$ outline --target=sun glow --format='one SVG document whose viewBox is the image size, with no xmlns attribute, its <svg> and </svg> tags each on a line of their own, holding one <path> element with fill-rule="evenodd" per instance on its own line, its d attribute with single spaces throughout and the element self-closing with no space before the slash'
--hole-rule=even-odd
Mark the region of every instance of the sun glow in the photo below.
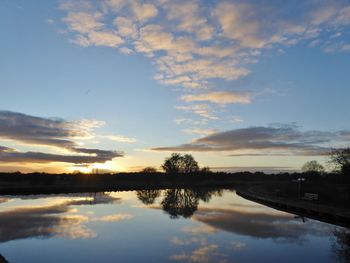
<svg viewBox="0 0 350 263">
<path fill-rule="evenodd" d="M 84 166 L 72 166 L 68 169 L 70 173 L 71 172 L 75 172 L 88 173 L 86 174 L 93 173 L 108 173 L 123 172 L 127 170 L 124 166 L 112 161 L 109 161 L 105 163 L 95 163 L 90 165 Z"/>
</svg>

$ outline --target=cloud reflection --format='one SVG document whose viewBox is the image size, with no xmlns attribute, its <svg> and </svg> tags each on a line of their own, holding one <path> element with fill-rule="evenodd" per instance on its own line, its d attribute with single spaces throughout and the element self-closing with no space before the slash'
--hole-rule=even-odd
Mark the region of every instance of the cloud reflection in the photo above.
<svg viewBox="0 0 350 263">
<path fill-rule="evenodd" d="M 83 215 L 75 215 L 67 214 L 75 212 L 74 206 L 114 203 L 120 199 L 104 194 L 99 194 L 91 197 L 90 198 L 70 200 L 42 206 L 17 207 L 7 211 L 0 212 L 0 243 L 21 239 L 30 238 L 46 238 L 57 237 L 73 239 L 82 238 L 91 238 L 97 235 L 94 232 L 86 227 L 84 223 L 88 222 L 89 218 Z"/>
<path fill-rule="evenodd" d="M 281 213 L 275 214 L 256 211 L 257 212 L 248 212 L 240 210 L 230 209 L 220 209 L 204 208 L 198 210 L 196 214 L 192 217 L 195 221 L 201 222 L 215 229 L 231 232 L 240 235 L 249 236 L 255 238 L 269 238 L 277 240 L 282 240 L 290 242 L 301 241 L 304 236 L 308 234 L 319 236 L 327 235 L 329 231 L 326 225 L 316 222 L 312 222 L 304 223 L 297 221 L 293 215 L 285 213 Z"/>
</svg>

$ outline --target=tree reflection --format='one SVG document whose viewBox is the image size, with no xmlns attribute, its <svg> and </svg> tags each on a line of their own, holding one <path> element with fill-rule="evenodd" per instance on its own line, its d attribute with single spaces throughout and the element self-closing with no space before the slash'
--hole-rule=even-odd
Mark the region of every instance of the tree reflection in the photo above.
<svg viewBox="0 0 350 263">
<path fill-rule="evenodd" d="M 3 257 L 0 253 L 0 263 L 10 263 L 4 258 L 6 257 Z"/>
<path fill-rule="evenodd" d="M 337 258 L 340 262 L 350 262 L 350 229 L 340 228 L 336 228 L 334 231 L 334 237 L 335 237 L 333 245 L 333 250 Z"/>
<path fill-rule="evenodd" d="M 199 201 L 209 202 L 213 195 L 217 195 L 222 196 L 222 190 L 195 189 L 170 189 L 165 192 L 165 196 L 161 204 L 163 210 L 169 214 L 171 218 L 178 218 L 181 216 L 185 218 L 188 218 L 192 216 L 198 208 Z"/>
<path fill-rule="evenodd" d="M 137 197 L 142 203 L 146 205 L 150 205 L 154 203 L 157 197 L 158 198 L 160 196 L 161 192 L 160 190 L 139 190 L 141 191 L 136 191 Z"/>
<path fill-rule="evenodd" d="M 188 218 L 192 216 L 198 208 L 199 201 L 209 202 L 213 195 L 222 195 L 222 190 L 194 189 L 169 189 L 164 191 L 164 196 L 160 204 L 161 204 L 162 209 L 170 215 L 170 218 L 178 218 L 181 216 L 185 218 Z M 138 199 L 144 204 L 149 205 L 154 203 L 156 198 L 160 196 L 161 190 L 142 190 L 136 192 Z"/>
<path fill-rule="evenodd" d="M 170 189 L 165 192 L 165 196 L 162 202 L 161 201 L 162 209 L 169 214 L 171 218 L 179 218 L 177 217 L 182 216 L 185 218 L 191 217 L 198 208 L 199 199 L 194 191 L 189 189 Z"/>
</svg>

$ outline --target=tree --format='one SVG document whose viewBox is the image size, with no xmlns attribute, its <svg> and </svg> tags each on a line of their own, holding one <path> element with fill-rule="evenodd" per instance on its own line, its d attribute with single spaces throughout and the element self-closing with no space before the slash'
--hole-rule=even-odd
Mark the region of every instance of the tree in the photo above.
<svg viewBox="0 0 350 263">
<path fill-rule="evenodd" d="M 334 150 L 331 152 L 330 161 L 335 167 L 335 168 L 343 174 L 350 174 L 350 148 L 345 148 L 341 149 L 338 149 Z"/>
<path fill-rule="evenodd" d="M 306 173 L 309 172 L 323 173 L 325 171 L 324 167 L 315 160 L 311 161 L 309 161 L 305 163 L 302 167 L 302 172 Z"/>
<path fill-rule="evenodd" d="M 212 173 L 211 169 L 209 169 L 211 168 L 207 166 L 200 169 L 201 174 L 202 173 L 205 174 Z"/>
<path fill-rule="evenodd" d="M 196 172 L 199 170 L 198 163 L 194 160 L 193 156 L 188 154 L 182 155 L 178 153 L 173 153 L 170 157 L 166 158 L 162 167 L 165 171 L 165 172 L 170 174 L 187 173 L 191 173 Z"/>
<path fill-rule="evenodd" d="M 144 167 L 146 168 L 142 169 L 141 173 L 156 173 L 157 172 L 156 168 L 152 167 Z"/>
<path fill-rule="evenodd" d="M 199 169 L 198 163 L 194 160 L 193 156 L 189 154 L 185 154 L 182 158 L 183 168 L 182 166 L 183 172 L 184 173 L 188 173 L 197 172 Z"/>
</svg>

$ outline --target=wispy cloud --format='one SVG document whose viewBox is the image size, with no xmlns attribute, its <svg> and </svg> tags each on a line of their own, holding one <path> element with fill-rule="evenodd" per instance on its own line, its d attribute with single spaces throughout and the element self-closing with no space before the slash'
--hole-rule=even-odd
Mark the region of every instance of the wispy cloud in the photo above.
<svg viewBox="0 0 350 263">
<path fill-rule="evenodd" d="M 219 257 L 220 258 L 224 256 L 218 252 L 219 245 L 215 244 L 209 244 L 200 247 L 196 249 L 190 253 L 186 253 L 176 254 L 171 256 L 170 259 L 178 261 L 199 262 L 210 262 L 219 261 Z"/>
<path fill-rule="evenodd" d="M 193 105 L 186 105 L 176 106 L 175 108 L 179 110 L 190 112 L 200 116 L 203 118 L 208 119 L 214 120 L 218 118 L 215 114 L 213 110 L 209 105 L 205 104 L 195 104 Z"/>
<path fill-rule="evenodd" d="M 350 131 L 337 131 L 333 132 L 317 131 L 300 131 L 298 127 L 287 125 L 277 125 L 279 126 L 261 127 L 254 127 L 238 129 L 222 132 L 218 132 L 195 140 L 189 143 L 171 147 L 160 147 L 152 149 L 158 151 L 197 151 L 201 152 L 218 151 L 228 151 L 235 156 L 268 155 L 277 155 L 281 154 L 286 155 L 307 155 L 311 156 L 324 155 L 329 153 L 331 149 L 329 144 L 336 143 L 345 143 L 349 142 L 349 137 Z"/>
<path fill-rule="evenodd" d="M 107 136 L 102 136 L 100 137 L 106 138 L 113 141 L 125 143 L 133 143 L 137 142 L 137 139 L 121 135 L 105 135 Z"/>
<path fill-rule="evenodd" d="M 252 94 L 248 92 L 211 92 L 207 93 L 203 93 L 194 95 L 185 95 L 181 97 L 181 100 L 188 102 L 209 102 L 217 104 L 248 104 L 251 102 L 251 98 Z"/>
<path fill-rule="evenodd" d="M 207 129 L 195 128 L 191 128 L 193 129 L 188 129 L 182 130 L 186 133 L 190 134 L 205 135 L 209 135 L 214 133 L 218 131 L 215 129 Z"/>
<path fill-rule="evenodd" d="M 125 0 L 81 1 L 65 0 L 59 5 L 63 15 L 62 20 L 70 34 L 71 41 L 78 45 L 86 47 L 93 46 L 116 48 L 123 54 L 142 54 L 151 60 L 156 69 L 154 79 L 165 85 L 181 87 L 184 94 L 181 98 L 184 102 L 200 101 L 213 103 L 213 108 L 223 104 L 244 103 L 251 103 L 251 96 L 247 93 L 241 94 L 225 91 L 217 85 L 221 81 L 229 82 L 243 78 L 250 74 L 250 65 L 259 62 L 259 57 L 272 50 L 282 52 L 290 46 L 301 45 L 322 49 L 327 52 L 350 52 L 349 43 L 340 36 L 349 30 L 350 22 L 350 6 L 348 2 L 340 0 L 325 0 L 304 2 L 286 1 L 221 1 L 209 4 L 203 0 L 186 1 L 182 0 L 150 0 L 146 1 L 134 0 Z M 207 114 L 208 110 L 199 109 L 199 105 L 193 112 L 200 112 L 199 118 L 215 119 L 213 114 Z M 188 90 L 210 90 L 205 93 L 201 92 L 196 95 L 188 95 Z"/>
<path fill-rule="evenodd" d="M 73 37 L 76 43 L 84 46 L 91 45 L 113 47 L 124 45 L 131 50 L 144 54 L 152 59 L 158 67 L 157 79 L 168 84 L 181 85 L 185 87 L 202 87 L 207 86 L 209 80 L 215 78 L 229 80 L 241 78 L 249 74 L 247 61 L 253 61 L 264 49 L 268 49 L 274 46 L 284 47 L 297 44 L 306 41 L 331 39 L 335 32 L 342 33 L 350 23 L 350 6 L 345 2 L 339 0 L 329 1 L 311 1 L 307 4 L 287 1 L 281 2 L 264 1 L 258 4 L 254 1 L 222 1 L 213 5 L 209 5 L 199 0 L 185 1 L 181 0 L 171 1 L 151 0 L 147 1 L 131 0 L 107 0 L 99 2 L 79 1 L 63 1 L 59 8 L 66 13 L 63 19 L 69 30 L 74 33 Z M 285 16 L 286 9 L 295 14 L 294 16 Z M 327 36 L 321 35 L 322 32 L 331 33 Z"/>
</svg>

